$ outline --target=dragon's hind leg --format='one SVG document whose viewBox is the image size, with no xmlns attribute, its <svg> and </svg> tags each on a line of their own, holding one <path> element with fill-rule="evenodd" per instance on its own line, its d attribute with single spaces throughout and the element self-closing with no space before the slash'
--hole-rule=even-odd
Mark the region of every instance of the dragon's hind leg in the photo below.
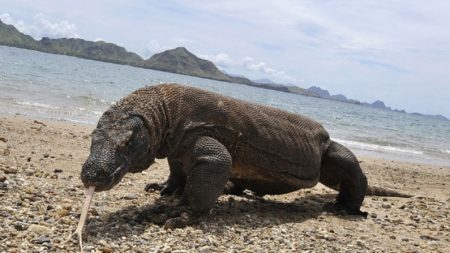
<svg viewBox="0 0 450 253">
<path fill-rule="evenodd" d="M 349 214 L 367 216 L 367 212 L 361 212 L 360 209 L 366 193 L 367 187 L 367 179 L 360 167 L 358 161 L 352 152 L 345 147 L 333 141 L 331 141 L 330 145 L 323 155 L 320 176 L 320 182 L 326 186 L 339 191 L 337 198 L 335 203 L 327 205 L 327 209 L 332 209 L 332 211 L 337 211 L 344 210 Z"/>
</svg>

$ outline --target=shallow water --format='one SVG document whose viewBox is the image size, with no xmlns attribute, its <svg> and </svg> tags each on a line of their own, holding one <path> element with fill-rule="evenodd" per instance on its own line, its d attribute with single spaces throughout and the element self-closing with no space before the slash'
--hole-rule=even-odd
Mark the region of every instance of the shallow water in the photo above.
<svg viewBox="0 0 450 253">
<path fill-rule="evenodd" d="M 48 54 L 27 50 L 0 46 L 0 114 L 19 114 L 35 117 L 48 118 L 83 123 L 94 124 L 105 110 L 115 101 L 140 87 L 168 82 L 174 82 L 206 89 L 245 100 L 268 105 L 308 116 L 322 123 L 330 133 L 332 138 L 348 147 L 358 155 L 365 155 L 405 161 L 450 165 L 450 122 L 420 116 L 370 108 L 356 105 L 257 88 L 247 86 L 144 69 L 100 62 L 59 55 Z"/>
</svg>

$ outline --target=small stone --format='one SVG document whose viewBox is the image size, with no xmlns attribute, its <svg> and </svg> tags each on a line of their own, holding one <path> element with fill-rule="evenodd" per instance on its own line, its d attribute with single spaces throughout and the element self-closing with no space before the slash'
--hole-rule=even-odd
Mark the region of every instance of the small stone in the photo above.
<svg viewBox="0 0 450 253">
<path fill-rule="evenodd" d="M 3 172 L 6 174 L 17 174 L 18 170 L 14 167 L 5 167 L 7 168 L 3 168 Z"/>
<path fill-rule="evenodd" d="M 103 247 L 99 249 L 102 253 L 109 253 L 113 252 L 113 248 L 108 246 L 107 247 Z"/>
<path fill-rule="evenodd" d="M 440 239 L 427 235 L 421 235 L 420 237 L 422 240 L 426 240 L 437 241 Z"/>
<path fill-rule="evenodd" d="M 50 238 L 49 238 L 45 236 L 41 236 L 37 238 L 32 240 L 32 242 L 38 244 L 49 243 L 51 242 Z"/>
<path fill-rule="evenodd" d="M 35 171 L 32 169 L 28 169 L 24 170 L 24 172 L 26 176 L 30 176 L 34 175 Z"/>
<path fill-rule="evenodd" d="M 127 193 L 121 198 L 124 199 L 129 200 L 138 199 L 139 196 L 137 194 L 131 193 Z"/>
<path fill-rule="evenodd" d="M 64 203 L 62 206 L 62 208 L 70 211 L 72 208 L 72 207 L 71 203 Z"/>
<path fill-rule="evenodd" d="M 70 219 L 67 217 L 63 217 L 59 220 L 64 224 L 71 224 L 72 223 Z"/>
<path fill-rule="evenodd" d="M 19 231 L 22 231 L 27 230 L 28 226 L 28 224 L 22 222 L 18 222 L 14 224 L 14 228 Z"/>
<path fill-rule="evenodd" d="M 7 184 L 3 182 L 0 182 L 0 189 L 6 190 L 7 188 Z"/>
<path fill-rule="evenodd" d="M 358 240 L 357 241 L 357 246 L 362 247 L 364 247 L 364 245 L 362 241 Z"/>
<path fill-rule="evenodd" d="M 410 240 L 407 238 L 402 238 L 401 240 L 405 242 L 408 242 Z"/>
<path fill-rule="evenodd" d="M 56 212 L 56 214 L 60 217 L 64 217 L 68 215 L 69 215 L 69 211 L 66 209 L 58 209 Z"/>
<path fill-rule="evenodd" d="M 211 252 L 211 250 L 209 246 L 205 246 L 201 247 L 198 251 L 200 253 L 207 253 Z"/>
<path fill-rule="evenodd" d="M 10 153 L 10 151 L 6 143 L 6 141 L 0 141 L 0 155 L 8 156 Z"/>
<path fill-rule="evenodd" d="M 6 180 L 6 176 L 1 175 L 0 178 L 0 182 L 5 182 Z"/>
<path fill-rule="evenodd" d="M 108 246 L 107 242 L 104 240 L 99 240 L 98 243 L 100 245 L 106 247 Z"/>
<path fill-rule="evenodd" d="M 44 158 L 48 158 L 50 155 L 47 153 L 46 152 L 43 156 Z"/>
<path fill-rule="evenodd" d="M 36 191 L 33 187 L 29 186 L 31 187 L 27 187 L 23 189 L 24 192 L 28 194 L 32 194 L 36 193 Z"/>
<path fill-rule="evenodd" d="M 396 239 L 396 236 L 392 235 L 388 237 L 391 239 L 394 240 Z"/>
<path fill-rule="evenodd" d="M 377 214 L 375 213 L 371 213 L 370 216 L 372 218 L 377 218 Z"/>
<path fill-rule="evenodd" d="M 28 227 L 27 231 L 33 232 L 37 234 L 44 234 L 46 235 L 51 234 L 51 229 L 47 227 L 42 225 L 32 224 Z"/>
<path fill-rule="evenodd" d="M 391 205 L 389 204 L 384 204 L 383 202 L 382 207 L 383 208 L 387 209 L 391 208 Z"/>
</svg>

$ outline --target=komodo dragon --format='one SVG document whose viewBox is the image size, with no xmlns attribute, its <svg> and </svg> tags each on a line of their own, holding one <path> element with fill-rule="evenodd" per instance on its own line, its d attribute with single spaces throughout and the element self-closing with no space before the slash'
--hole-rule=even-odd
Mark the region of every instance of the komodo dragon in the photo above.
<svg viewBox="0 0 450 253">
<path fill-rule="evenodd" d="M 162 193 L 168 195 L 179 193 L 181 197 L 179 206 L 187 208 L 193 216 L 207 212 L 212 208 L 220 195 L 225 192 L 239 194 L 246 188 L 258 195 L 273 194 L 282 194 L 314 186 L 319 182 L 339 192 L 336 201 L 331 205 L 336 210 L 342 210 L 349 214 L 368 216 L 360 210 L 365 194 L 404 197 L 408 195 L 375 187 L 368 187 L 367 179 L 360 167 L 357 159 L 350 150 L 330 139 L 328 132 L 318 123 L 304 116 L 261 105 L 246 102 L 195 88 L 172 84 L 162 84 L 136 90 L 109 108 L 101 117 L 96 128 L 93 132 L 90 154 L 82 168 L 81 179 L 86 187 L 95 186 L 97 191 L 109 190 L 118 183 L 127 172 L 137 173 L 146 169 L 153 163 L 155 158 L 167 158 L 171 172 Z"/>
</svg>

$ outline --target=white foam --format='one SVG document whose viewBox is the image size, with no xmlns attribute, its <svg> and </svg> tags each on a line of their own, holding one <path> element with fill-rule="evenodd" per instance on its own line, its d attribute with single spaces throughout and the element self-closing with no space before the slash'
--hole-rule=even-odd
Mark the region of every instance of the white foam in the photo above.
<svg viewBox="0 0 450 253">
<path fill-rule="evenodd" d="M 79 120 L 67 118 L 63 118 L 60 120 L 65 121 L 71 122 L 74 123 L 87 124 L 91 124 L 93 123 L 89 121 Z"/>
<path fill-rule="evenodd" d="M 450 150 L 446 150 L 448 149 L 444 150 L 439 150 L 443 153 L 450 154 Z"/>
<path fill-rule="evenodd" d="M 418 155 L 424 155 L 423 151 L 408 149 L 391 146 L 386 146 L 374 144 L 346 140 L 338 139 L 333 139 L 334 141 L 347 145 L 347 146 L 361 149 L 371 151 L 377 151 L 395 153 L 406 153 Z"/>
<path fill-rule="evenodd" d="M 46 104 L 34 102 L 27 101 L 23 101 L 14 99 L 14 102 L 20 105 L 24 105 L 29 106 L 38 107 L 50 109 L 53 109 L 56 110 L 61 108 L 58 106 L 54 106 Z"/>
</svg>

